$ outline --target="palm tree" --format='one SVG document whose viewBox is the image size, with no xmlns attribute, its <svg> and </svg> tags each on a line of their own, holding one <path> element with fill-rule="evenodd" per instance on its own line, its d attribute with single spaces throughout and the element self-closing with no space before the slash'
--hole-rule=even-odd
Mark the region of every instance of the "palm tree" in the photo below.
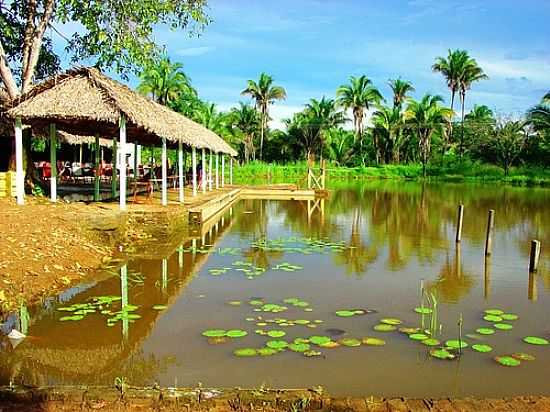
<svg viewBox="0 0 550 412">
<path fill-rule="evenodd" d="M 391 156 L 392 161 L 399 161 L 399 149 L 401 134 L 403 123 L 403 117 L 399 106 L 389 107 L 383 106 L 379 106 L 376 112 L 374 112 L 372 117 L 373 129 L 373 134 L 375 137 L 376 155 L 378 159 L 379 153 L 378 147 L 383 144 L 385 162 L 389 162 Z"/>
<path fill-rule="evenodd" d="M 542 101 L 545 103 L 550 103 L 550 91 L 548 92 L 543 96 Z"/>
<path fill-rule="evenodd" d="M 546 134 L 550 137 L 550 91 L 541 101 L 541 103 L 533 107 L 528 111 L 527 115 L 527 119 L 529 123 L 533 128 L 537 132 Z"/>
<path fill-rule="evenodd" d="M 454 103 L 456 94 L 460 89 L 460 78 L 463 72 L 465 63 L 467 62 L 469 58 L 468 53 L 464 50 L 450 50 L 449 48 L 447 57 L 437 57 L 435 62 L 432 66 L 432 71 L 441 73 L 446 78 L 447 85 L 451 92 L 451 100 L 450 109 L 454 111 Z"/>
<path fill-rule="evenodd" d="M 328 99 L 323 96 L 321 100 L 311 99 L 304 111 L 309 116 L 310 122 L 310 127 L 312 125 L 317 134 L 317 139 L 320 145 L 319 150 L 320 156 L 321 158 L 324 146 L 324 139 L 326 131 L 334 127 L 336 127 L 344 123 L 346 119 L 342 111 L 337 110 L 336 104 L 333 99 Z"/>
<path fill-rule="evenodd" d="M 494 122 L 494 114 L 492 110 L 488 106 L 484 105 L 474 105 L 471 111 L 464 117 L 467 122 L 472 122 L 480 124 L 483 123 L 485 124 Z"/>
<path fill-rule="evenodd" d="M 203 102 L 196 108 L 192 117 L 196 122 L 201 124 L 208 129 L 221 136 L 227 139 L 231 133 L 229 126 L 229 116 L 225 113 L 218 111 L 214 103 Z"/>
<path fill-rule="evenodd" d="M 403 102 L 409 97 L 409 93 L 415 92 L 415 88 L 413 87 L 411 82 L 399 78 L 397 79 L 390 79 L 388 83 L 393 93 L 393 108 L 401 107 Z"/>
<path fill-rule="evenodd" d="M 372 105 L 380 103 L 383 99 L 382 95 L 369 79 L 364 75 L 358 77 L 350 76 L 350 84 L 342 85 L 337 89 L 336 93 L 338 104 L 347 109 L 352 109 L 354 120 L 354 128 L 356 136 L 356 140 L 360 142 L 361 150 L 363 145 L 362 137 L 363 135 L 363 124 L 365 111 L 370 109 Z"/>
<path fill-rule="evenodd" d="M 262 155 L 265 131 L 267 127 L 267 123 L 269 118 L 268 110 L 270 104 L 277 100 L 282 100 L 286 98 L 286 92 L 284 88 L 273 84 L 273 80 L 272 76 L 262 72 L 257 83 L 252 80 L 248 80 L 246 89 L 241 92 L 241 95 L 247 95 L 254 99 L 257 108 L 261 115 L 261 122 L 260 155 L 260 159 L 262 159 Z"/>
<path fill-rule="evenodd" d="M 184 93 L 190 95 L 196 96 L 196 91 L 192 88 L 190 80 L 182 70 L 183 66 L 181 63 L 172 63 L 168 56 L 163 56 L 153 64 L 146 68 L 140 77 L 140 83 L 137 88 L 142 94 L 149 95 L 157 102 L 164 105 L 169 105 L 175 102 Z"/>
<path fill-rule="evenodd" d="M 431 140 L 434 132 L 443 132 L 445 128 L 448 124 L 453 112 L 450 108 L 446 108 L 440 105 L 443 101 L 442 96 L 426 94 L 420 101 L 410 100 L 404 115 L 406 120 L 413 129 L 417 132 L 420 146 L 423 169 L 423 175 L 426 176 L 426 166 L 429 159 L 431 148 Z"/>
<path fill-rule="evenodd" d="M 354 132 L 339 127 L 328 129 L 326 135 L 326 142 L 327 144 L 329 157 L 335 161 L 339 165 L 344 165 L 351 159 L 353 152 L 353 148 Z"/>
<path fill-rule="evenodd" d="M 238 129 L 243 136 L 244 156 L 244 160 L 248 163 L 251 157 L 255 160 L 255 155 L 254 138 L 259 127 L 260 123 L 260 117 L 256 109 L 252 105 L 240 102 L 238 108 L 233 108 L 230 113 L 232 126 Z"/>
<path fill-rule="evenodd" d="M 488 79 L 488 76 L 484 72 L 475 59 L 468 57 L 461 70 L 458 86 L 459 86 L 461 103 L 461 137 L 459 151 L 461 158 L 463 154 L 464 129 L 465 107 L 465 103 L 466 91 L 470 89 L 472 84 L 477 81 Z"/>
</svg>

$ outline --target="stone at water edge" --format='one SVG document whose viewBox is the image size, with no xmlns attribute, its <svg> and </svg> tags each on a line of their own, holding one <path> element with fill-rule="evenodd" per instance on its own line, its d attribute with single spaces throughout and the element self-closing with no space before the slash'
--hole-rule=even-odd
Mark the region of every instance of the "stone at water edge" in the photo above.
<svg viewBox="0 0 550 412">
<path fill-rule="evenodd" d="M 25 338 L 26 336 L 26 335 L 15 329 L 12 329 L 10 333 L 6 336 L 10 339 L 13 340 L 21 340 Z"/>
</svg>

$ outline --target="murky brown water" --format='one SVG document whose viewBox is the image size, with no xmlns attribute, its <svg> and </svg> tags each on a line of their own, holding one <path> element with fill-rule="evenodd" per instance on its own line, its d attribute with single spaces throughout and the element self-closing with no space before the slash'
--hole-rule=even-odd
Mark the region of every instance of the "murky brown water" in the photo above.
<svg viewBox="0 0 550 412">
<path fill-rule="evenodd" d="M 193 253 L 190 239 L 183 245 L 186 250 L 153 259 L 135 259 L 128 263 L 128 303 L 138 306 L 139 320 L 108 326 L 107 317 L 96 312 L 79 321 L 58 321 L 69 313 L 56 309 L 104 295 L 121 295 L 121 277 L 103 273 L 96 281 L 66 292 L 42 308 L 32 309 L 28 337 L 13 350 L 7 340 L 2 341 L 0 356 L 0 381 L 34 384 L 112 384 L 116 377 L 124 376 L 132 384 L 190 385 L 258 387 L 262 384 L 279 387 L 310 387 L 322 384 L 331 394 L 406 396 L 506 396 L 518 394 L 549 394 L 550 346 L 533 347 L 522 342 L 523 336 L 532 335 L 550 338 L 550 198 L 550 190 L 462 184 L 426 184 L 378 181 L 338 184 L 323 206 L 324 216 L 311 202 L 242 200 L 204 238 L 195 240 L 198 250 Z M 463 314 L 465 335 L 488 323 L 482 320 L 482 310 L 495 307 L 520 315 L 511 331 L 500 331 L 482 340 L 494 348 L 492 353 L 482 354 L 466 348 L 460 361 L 441 361 L 427 356 L 427 347 L 398 332 L 382 333 L 371 330 L 381 317 L 396 317 L 411 326 L 419 326 L 420 318 L 412 309 L 419 305 L 420 283 L 423 278 L 427 290 L 438 297 L 442 339 L 455 339 L 458 334 L 457 319 Z M 379 336 L 387 341 L 386 346 L 322 349 L 323 357 L 310 358 L 288 351 L 270 357 L 238 358 L 232 354 L 237 347 L 262 347 L 268 338 L 253 333 L 259 327 L 244 318 L 260 315 L 269 318 L 324 320 L 316 329 L 303 326 L 277 327 L 287 332 L 286 339 L 326 334 L 325 329 L 343 329 L 349 337 Z M 280 304 L 284 298 L 297 297 L 311 303 L 312 313 L 290 306 L 287 311 L 273 315 L 255 312 L 247 302 L 253 297 Z M 201 331 L 216 329 L 247 329 L 249 336 L 210 346 Z M 488 266 L 484 263 L 484 242 L 487 210 L 496 209 L 494 251 Z M 543 249 L 540 272 L 530 278 L 527 271 L 529 243 L 534 237 L 542 241 Z M 538 357 L 515 368 L 499 366 L 492 357 L 523 351 Z M 263 250 L 251 246 L 251 242 L 262 239 L 286 239 L 285 247 L 300 247 L 298 251 Z M 463 242 L 458 251 L 454 243 L 456 208 L 459 202 L 465 203 Z M 251 280 L 232 263 L 243 260 L 268 270 Z M 344 242 L 345 248 L 312 249 L 301 238 L 324 239 L 332 243 Z M 369 308 L 379 312 L 345 319 L 335 316 L 336 309 Z M 289 273 L 273 268 L 284 261 L 304 267 Z M 233 269 L 215 277 L 208 270 L 225 267 Z M 151 309 L 154 304 L 168 305 L 164 312 Z M 241 306 L 229 306 L 227 301 L 243 301 Z"/>
</svg>

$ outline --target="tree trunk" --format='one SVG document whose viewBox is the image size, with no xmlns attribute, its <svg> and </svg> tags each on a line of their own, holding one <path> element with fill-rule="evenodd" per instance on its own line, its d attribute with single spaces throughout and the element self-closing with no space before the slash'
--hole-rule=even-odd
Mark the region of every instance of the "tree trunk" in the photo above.
<svg viewBox="0 0 550 412">
<path fill-rule="evenodd" d="M 460 160 L 462 160 L 464 149 L 464 120 L 465 114 L 464 116 L 465 108 L 465 90 L 460 92 L 461 100 L 461 134 L 459 152 Z"/>
</svg>

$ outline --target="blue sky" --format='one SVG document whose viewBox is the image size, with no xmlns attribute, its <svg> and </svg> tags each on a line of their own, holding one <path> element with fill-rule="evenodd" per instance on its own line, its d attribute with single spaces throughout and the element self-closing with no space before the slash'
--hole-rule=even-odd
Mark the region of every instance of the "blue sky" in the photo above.
<svg viewBox="0 0 550 412">
<path fill-rule="evenodd" d="M 158 43 L 165 46 L 172 59 L 181 62 L 202 97 L 226 109 L 245 99 L 239 95 L 248 79 L 256 79 L 261 71 L 272 74 L 277 83 L 286 88 L 289 98 L 271 109 L 275 127 L 284 118 L 301 109 L 310 98 L 333 97 L 337 86 L 347 82 L 348 76 L 366 74 L 387 98 L 391 97 L 387 79 L 399 77 L 412 81 L 416 89 L 415 98 L 428 92 L 440 94 L 448 101 L 449 93 L 441 76 L 431 71 L 434 57 L 446 54 L 448 48 L 463 48 L 476 58 L 491 79 L 474 85 L 467 98 L 467 107 L 477 104 L 486 104 L 497 112 L 519 114 L 538 101 L 550 86 L 550 1 L 546 0 L 408 0 L 210 0 L 209 5 L 212 22 L 198 38 L 163 27 L 157 29 L 155 35 Z"/>
</svg>

